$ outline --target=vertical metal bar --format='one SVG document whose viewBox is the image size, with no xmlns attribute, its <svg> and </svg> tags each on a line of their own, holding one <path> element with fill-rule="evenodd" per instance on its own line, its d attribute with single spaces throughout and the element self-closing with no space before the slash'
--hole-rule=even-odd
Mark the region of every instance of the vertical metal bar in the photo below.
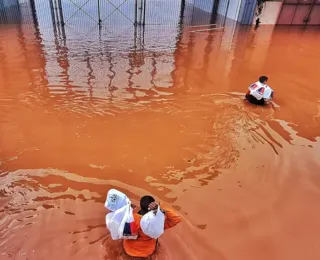
<svg viewBox="0 0 320 260">
<path fill-rule="evenodd" d="M 60 24 L 60 20 L 58 11 L 56 10 L 58 9 L 57 6 L 57 0 L 54 0 L 53 5 L 54 3 L 54 12 L 57 23 L 58 24 Z"/>
<path fill-rule="evenodd" d="M 98 28 L 99 30 L 99 39 L 101 42 L 102 30 L 101 25 L 100 24 Z"/>
<path fill-rule="evenodd" d="M 88 87 L 89 85 L 88 89 L 90 97 L 90 100 L 92 100 L 93 96 L 93 87 L 92 80 L 95 78 L 93 69 L 92 68 L 90 61 L 90 56 L 88 51 L 85 52 L 85 53 L 87 57 L 86 58 L 86 63 L 88 71 L 87 82 Z"/>
<path fill-rule="evenodd" d="M 145 27 L 146 13 L 146 0 L 144 0 L 143 16 L 143 24 Z"/>
<path fill-rule="evenodd" d="M 59 10 L 60 17 L 60 21 L 61 25 L 65 26 L 63 25 L 65 25 L 64 21 L 64 17 L 62 8 L 62 4 L 61 0 L 58 0 Z"/>
<path fill-rule="evenodd" d="M 61 33 L 60 38 L 62 35 L 62 38 L 64 42 L 65 45 L 66 43 L 66 38 L 65 29 L 64 24 L 65 26 L 63 11 L 62 7 L 62 3 L 61 0 L 57 0 L 56 5 L 57 3 L 57 9 L 59 10 L 56 10 L 57 14 L 59 13 L 59 21 L 60 27 L 58 27 L 59 31 L 60 34 L 60 30 L 61 28 Z"/>
<path fill-rule="evenodd" d="M 66 47 L 66 35 L 65 28 L 64 24 L 65 25 L 63 20 L 63 23 L 61 27 L 61 35 L 62 37 L 63 43 Z"/>
<path fill-rule="evenodd" d="M 137 26 L 135 26 L 134 29 L 134 49 L 136 52 L 137 44 Z"/>
<path fill-rule="evenodd" d="M 142 43 L 141 34 L 141 28 L 142 28 L 140 25 L 139 30 L 139 39 L 138 37 L 139 45 L 139 59 L 140 57 L 140 56 L 142 48 L 142 44 L 140 43 Z M 137 58 L 137 57 L 138 56 L 134 57 Z"/>
<path fill-rule="evenodd" d="M 142 12 L 143 4 L 143 0 L 140 0 L 140 4 L 139 11 L 140 9 L 140 14 L 139 17 L 140 15 L 139 21 L 140 26 L 142 23 L 142 17 L 143 13 Z"/>
<path fill-rule="evenodd" d="M 36 8 L 34 0 L 30 0 L 31 11 L 32 13 L 33 20 L 35 27 L 36 28 L 37 28 L 39 24 L 38 21 L 36 10 Z"/>
<path fill-rule="evenodd" d="M 181 30 L 182 28 L 184 15 L 185 9 L 185 0 L 181 0 L 180 11 L 179 24 Z"/>
<path fill-rule="evenodd" d="M 307 24 L 310 20 L 310 18 L 313 8 L 315 4 L 316 0 L 313 0 L 312 5 L 311 3 L 310 8 L 307 16 L 305 20 L 304 21 L 304 25 L 308 25 Z"/>
<path fill-rule="evenodd" d="M 145 26 L 143 26 L 143 31 L 142 38 L 143 36 L 142 40 L 143 38 L 142 42 L 143 44 L 143 48 L 144 50 L 145 40 Z M 146 1 L 147 0 L 145 0 L 145 1 Z"/>
<path fill-rule="evenodd" d="M 135 0 L 135 20 L 134 24 L 137 25 L 137 11 L 138 5 L 137 0 Z"/>
<path fill-rule="evenodd" d="M 107 52 L 108 61 L 110 65 L 108 69 L 109 69 L 110 73 L 110 74 L 108 74 L 109 80 L 110 78 L 108 85 L 108 90 L 110 94 L 111 98 L 115 97 L 114 96 L 113 93 L 115 90 L 113 83 L 113 80 L 116 75 L 116 71 L 112 68 L 114 68 L 114 64 L 112 62 L 112 56 L 110 52 Z M 111 73 L 113 74 L 111 75 L 110 75 Z"/>
<path fill-rule="evenodd" d="M 60 15 L 58 11 L 58 0 L 54 0 L 54 7 L 55 5 L 54 12 L 56 17 L 57 25 L 58 25 L 57 27 L 59 35 L 59 36 L 61 35 L 60 26 L 61 22 L 60 24 L 61 20 Z"/>
<path fill-rule="evenodd" d="M 56 23 L 54 11 L 53 0 L 49 0 L 51 13 L 52 21 L 55 26 Z"/>
<path fill-rule="evenodd" d="M 99 26 L 101 26 L 101 22 L 102 22 L 101 18 L 100 7 L 100 0 L 96 0 L 98 1 L 98 20 Z"/>
</svg>

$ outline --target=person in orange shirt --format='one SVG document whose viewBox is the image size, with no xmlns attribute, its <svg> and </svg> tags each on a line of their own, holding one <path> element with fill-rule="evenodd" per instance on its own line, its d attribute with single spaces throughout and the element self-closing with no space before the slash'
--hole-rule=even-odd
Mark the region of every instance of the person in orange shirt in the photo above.
<svg viewBox="0 0 320 260">
<path fill-rule="evenodd" d="M 159 204 L 155 201 L 153 197 L 149 196 L 143 196 L 140 201 L 140 210 L 138 213 L 134 213 L 134 218 L 135 224 L 138 230 L 138 238 L 135 240 L 124 240 L 123 244 L 125 252 L 130 256 L 135 257 L 140 257 L 145 258 L 151 256 L 155 252 L 157 245 L 157 239 L 154 239 L 144 234 L 141 228 L 140 223 L 142 216 L 151 210 L 156 210 L 159 208 Z M 165 215 L 165 224 L 164 226 L 165 230 L 175 226 L 182 220 L 179 215 L 171 209 L 161 205 L 161 209 Z"/>
</svg>

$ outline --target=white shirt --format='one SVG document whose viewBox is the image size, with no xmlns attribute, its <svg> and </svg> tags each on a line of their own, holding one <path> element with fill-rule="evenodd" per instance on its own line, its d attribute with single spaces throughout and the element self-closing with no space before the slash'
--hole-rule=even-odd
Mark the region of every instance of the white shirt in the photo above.
<svg viewBox="0 0 320 260">
<path fill-rule="evenodd" d="M 254 83 L 249 87 L 250 95 L 254 96 L 257 100 L 261 100 L 262 98 L 266 101 L 270 101 L 272 99 L 272 95 L 273 91 L 269 86 L 258 81 L 259 82 Z"/>
</svg>

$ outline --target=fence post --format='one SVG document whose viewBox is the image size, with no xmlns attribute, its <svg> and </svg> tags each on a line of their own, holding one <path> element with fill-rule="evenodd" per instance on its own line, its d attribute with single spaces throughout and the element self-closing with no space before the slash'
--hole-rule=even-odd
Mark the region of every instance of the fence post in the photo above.
<svg viewBox="0 0 320 260">
<path fill-rule="evenodd" d="M 137 0 L 135 0 L 135 20 L 134 25 L 137 25 L 137 11 L 138 5 Z"/>
<path fill-rule="evenodd" d="M 98 1 L 98 18 L 99 26 L 101 26 L 101 22 L 102 22 L 101 18 L 100 7 L 100 0 L 96 0 Z"/>
<path fill-rule="evenodd" d="M 53 24 L 56 24 L 55 16 L 54 11 L 53 0 L 49 0 L 51 13 L 52 20 Z"/>
<path fill-rule="evenodd" d="M 56 19 L 58 26 L 60 23 L 60 16 L 59 18 L 60 14 L 58 12 L 58 4 L 57 0 L 54 0 L 53 5 L 54 3 L 54 11 Z"/>
<path fill-rule="evenodd" d="M 32 15 L 35 26 L 38 27 L 38 22 L 36 10 L 35 2 L 34 0 L 30 0 L 30 3 Z"/>
<path fill-rule="evenodd" d="M 60 22 L 63 27 L 65 25 L 64 21 L 64 17 L 62 8 L 62 4 L 61 0 L 58 0 L 59 9 L 60 19 L 61 21 Z"/>
<path fill-rule="evenodd" d="M 142 23 L 143 13 L 143 0 L 140 0 L 140 4 L 139 11 L 140 11 L 139 18 L 139 25 L 143 24 Z"/>
<path fill-rule="evenodd" d="M 180 16 L 179 23 L 181 27 L 183 23 L 184 14 L 185 10 L 185 0 L 181 0 Z"/>
<path fill-rule="evenodd" d="M 143 17 L 143 26 L 145 26 L 146 12 L 146 0 L 144 0 L 144 5 L 143 12 L 144 10 Z"/>
</svg>

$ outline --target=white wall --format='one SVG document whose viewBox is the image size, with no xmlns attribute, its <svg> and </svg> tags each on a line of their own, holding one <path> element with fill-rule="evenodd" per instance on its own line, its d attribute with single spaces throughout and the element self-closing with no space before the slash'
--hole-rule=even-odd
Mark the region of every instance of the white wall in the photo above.
<svg viewBox="0 0 320 260">
<path fill-rule="evenodd" d="M 230 0 L 229 7 L 227 15 L 227 17 L 231 19 L 239 21 L 237 20 L 239 20 L 239 16 L 240 8 L 242 0 Z"/>
<path fill-rule="evenodd" d="M 218 12 L 221 15 L 225 15 L 226 13 L 227 8 L 228 8 L 227 17 L 230 19 L 238 21 L 240 20 L 239 14 L 242 1 L 242 0 L 222 0 L 219 5 Z M 229 5 L 228 6 L 228 1 L 229 1 Z"/>
<path fill-rule="evenodd" d="M 278 17 L 279 14 L 282 6 L 282 2 L 266 2 L 262 11 L 262 13 L 260 16 L 260 20 L 261 24 L 276 24 Z M 257 17 L 255 16 L 253 20 L 253 22 L 254 24 L 257 18 Z"/>
</svg>

